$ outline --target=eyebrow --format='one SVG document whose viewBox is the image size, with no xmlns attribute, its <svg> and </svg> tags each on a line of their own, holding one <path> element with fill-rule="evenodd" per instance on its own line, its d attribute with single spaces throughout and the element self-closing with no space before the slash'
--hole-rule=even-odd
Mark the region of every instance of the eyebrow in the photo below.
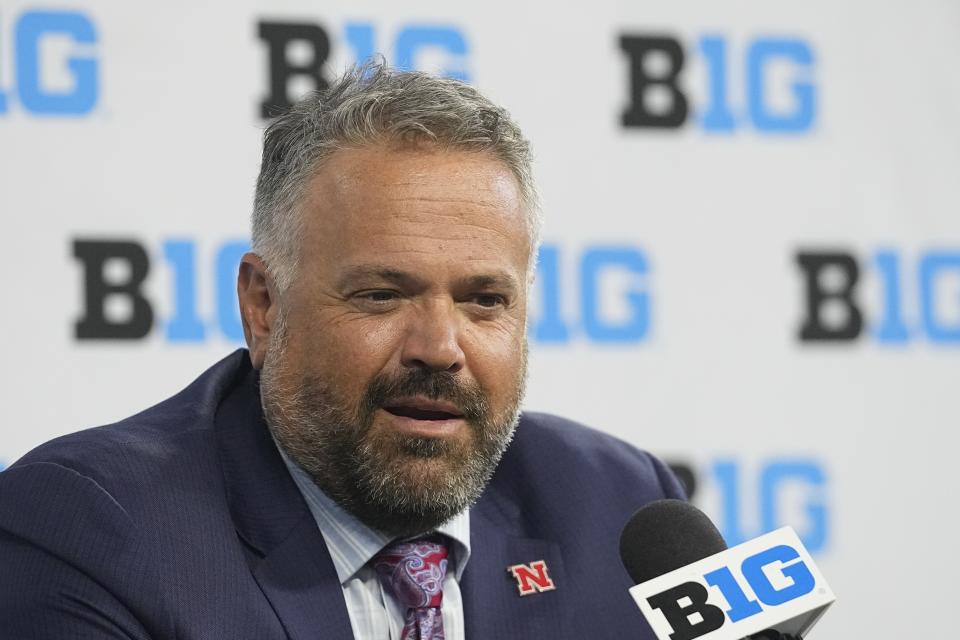
<svg viewBox="0 0 960 640">
<path fill-rule="evenodd" d="M 505 289 L 511 292 L 516 292 L 519 288 L 516 278 L 504 272 L 478 275 L 469 277 L 465 279 L 465 283 L 472 289 Z"/>
<path fill-rule="evenodd" d="M 344 288 L 354 281 L 364 279 L 372 279 L 381 280 L 401 285 L 411 285 L 419 283 L 419 279 L 408 273 L 395 268 L 379 265 L 360 265 L 348 268 L 337 281 L 338 288 Z"/>
<path fill-rule="evenodd" d="M 343 289 L 358 280 L 371 279 L 389 282 L 399 286 L 414 287 L 424 284 L 422 279 L 410 273 L 391 267 L 383 265 L 359 265 L 348 268 L 337 281 L 338 288 Z M 475 289 L 502 288 L 512 293 L 519 290 L 519 284 L 516 278 L 506 272 L 499 271 L 493 273 L 473 275 L 463 279 L 459 284 Z"/>
</svg>

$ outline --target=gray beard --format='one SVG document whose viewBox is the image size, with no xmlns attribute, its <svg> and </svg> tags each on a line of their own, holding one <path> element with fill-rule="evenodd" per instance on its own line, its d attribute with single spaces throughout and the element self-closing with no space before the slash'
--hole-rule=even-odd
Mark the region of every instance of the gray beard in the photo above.
<svg viewBox="0 0 960 640">
<path fill-rule="evenodd" d="M 515 395 L 502 415 L 493 415 L 483 391 L 477 386 L 463 383 L 455 374 L 445 371 L 410 370 L 395 378 L 379 375 L 370 381 L 358 408 L 349 408 L 324 378 L 285 370 L 286 330 L 282 320 L 275 328 L 261 373 L 260 391 L 265 417 L 274 437 L 289 457 L 308 473 L 320 489 L 366 525 L 394 537 L 405 537 L 431 531 L 472 505 L 479 498 L 511 440 L 518 422 L 526 375 L 526 344 Z M 454 402 L 464 414 L 470 436 L 467 442 L 415 437 L 399 433 L 371 433 L 375 413 L 388 399 L 416 395 Z"/>
</svg>

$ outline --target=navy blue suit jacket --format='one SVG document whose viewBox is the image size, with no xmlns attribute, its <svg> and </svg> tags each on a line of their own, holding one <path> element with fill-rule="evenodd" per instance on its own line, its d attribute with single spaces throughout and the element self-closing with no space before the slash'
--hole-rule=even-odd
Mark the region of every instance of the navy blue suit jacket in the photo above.
<svg viewBox="0 0 960 640">
<path fill-rule="evenodd" d="M 40 446 L 0 475 L 0 637 L 5 639 L 102 638 L 308 640 L 353 638 L 340 583 L 320 532 L 272 442 L 262 416 L 256 377 L 245 351 L 238 351 L 214 366 L 177 396 L 117 424 L 72 434 Z M 536 638 L 654 639 L 626 590 L 632 585 L 618 558 L 618 536 L 633 510 L 654 499 L 683 496 L 675 479 L 659 461 L 616 439 L 556 417 L 527 413 L 485 493 L 471 511 L 472 556 L 461 581 L 467 637 L 472 640 Z M 521 597 L 507 566 L 544 560 L 557 589 Z"/>
</svg>

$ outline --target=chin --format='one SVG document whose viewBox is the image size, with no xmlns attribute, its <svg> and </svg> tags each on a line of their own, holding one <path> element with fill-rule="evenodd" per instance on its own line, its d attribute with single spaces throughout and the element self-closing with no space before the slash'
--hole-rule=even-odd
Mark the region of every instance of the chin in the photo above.
<svg viewBox="0 0 960 640">
<path fill-rule="evenodd" d="M 434 501 L 440 496 L 449 493 L 462 483 L 463 470 L 458 468 L 451 461 L 437 458 L 430 459 L 416 459 L 407 461 L 398 472 L 396 476 L 397 485 L 414 501 L 422 503 Z"/>
<path fill-rule="evenodd" d="M 464 461 L 462 451 L 455 454 L 451 452 L 426 456 L 398 451 L 387 465 L 381 466 L 375 477 L 365 474 L 361 483 L 367 497 L 353 505 L 355 514 L 374 527 L 396 536 L 412 535 L 436 528 L 468 507 L 478 498 L 484 487 L 485 480 L 474 466 Z"/>
</svg>

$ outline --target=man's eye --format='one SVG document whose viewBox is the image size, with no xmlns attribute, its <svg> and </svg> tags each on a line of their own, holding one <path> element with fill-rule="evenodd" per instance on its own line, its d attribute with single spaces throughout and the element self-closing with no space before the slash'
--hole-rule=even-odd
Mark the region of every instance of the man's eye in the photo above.
<svg viewBox="0 0 960 640">
<path fill-rule="evenodd" d="M 386 290 L 374 290 L 372 291 L 363 292 L 356 296 L 363 300 L 371 302 L 380 302 L 378 303 L 393 301 L 399 297 L 397 292 Z"/>
<path fill-rule="evenodd" d="M 503 296 L 492 294 L 481 294 L 474 297 L 474 302 L 480 306 L 486 308 L 493 308 L 499 306 L 505 306 L 506 302 Z"/>
</svg>

